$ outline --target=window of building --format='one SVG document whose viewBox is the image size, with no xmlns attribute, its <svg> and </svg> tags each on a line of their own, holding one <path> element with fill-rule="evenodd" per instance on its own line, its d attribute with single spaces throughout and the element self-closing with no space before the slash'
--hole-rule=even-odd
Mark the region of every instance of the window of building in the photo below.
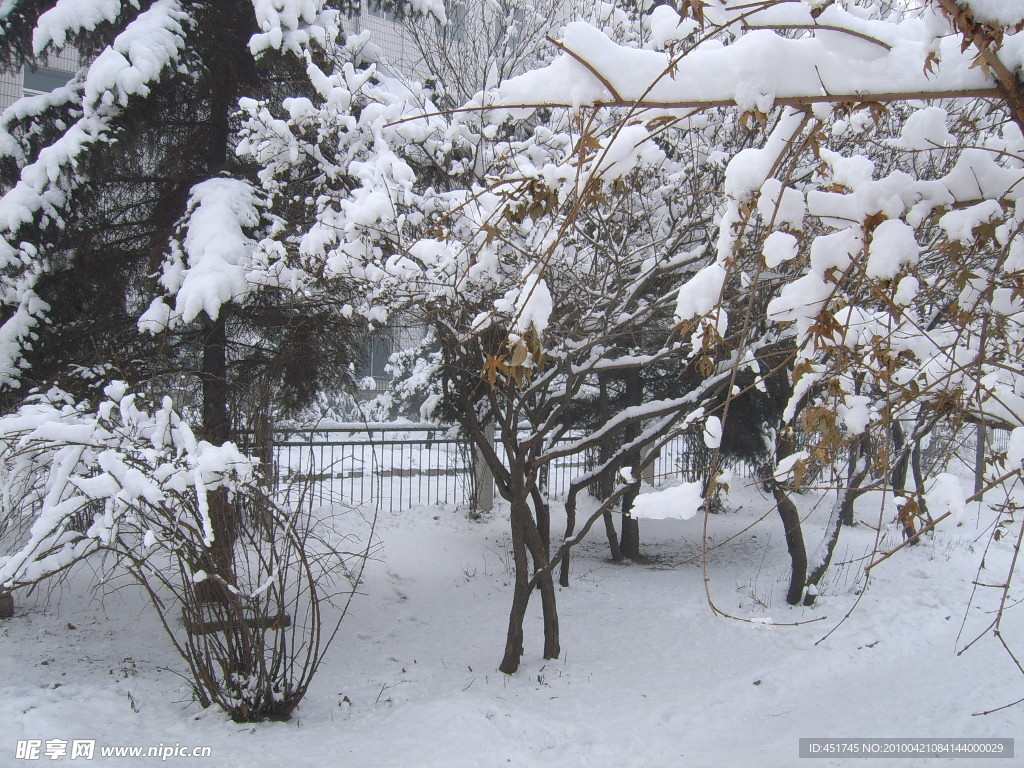
<svg viewBox="0 0 1024 768">
<path fill-rule="evenodd" d="M 23 78 L 23 87 L 26 95 L 36 95 L 41 93 L 50 92 L 68 83 L 72 77 L 72 73 L 54 68 L 26 65 Z"/>
<path fill-rule="evenodd" d="M 468 5 L 465 0 L 446 0 L 445 7 L 448 25 L 448 35 L 450 39 L 463 40 L 467 39 L 468 35 Z"/>
<path fill-rule="evenodd" d="M 359 356 L 361 364 L 357 368 L 357 383 L 361 389 L 367 389 L 380 390 L 385 389 L 392 376 L 385 370 L 392 353 L 396 351 L 395 335 L 392 328 L 387 327 L 369 334 L 363 341 Z M 370 386 L 370 379 L 374 380 L 374 386 Z"/>
<path fill-rule="evenodd" d="M 370 15 L 390 21 L 397 21 L 397 15 L 394 10 L 394 0 L 367 0 L 367 11 Z"/>
</svg>

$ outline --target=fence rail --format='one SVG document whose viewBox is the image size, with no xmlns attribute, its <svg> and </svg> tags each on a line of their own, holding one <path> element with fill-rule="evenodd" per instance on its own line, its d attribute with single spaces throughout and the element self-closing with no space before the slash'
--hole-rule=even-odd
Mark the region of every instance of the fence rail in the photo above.
<svg viewBox="0 0 1024 768">
<path fill-rule="evenodd" d="M 396 428 L 360 429 L 337 429 L 281 432 L 275 435 L 273 458 L 279 486 L 293 500 L 301 500 L 310 504 L 339 503 L 360 505 L 380 502 L 388 508 L 416 505 L 452 503 L 465 504 L 472 500 L 472 453 L 467 441 L 447 436 L 447 430 L 437 427 L 403 427 Z"/>
<path fill-rule="evenodd" d="M 448 427 L 426 424 L 401 425 L 370 424 L 275 431 L 272 455 L 277 487 L 288 501 L 318 506 L 329 503 L 356 505 L 377 504 L 384 510 L 411 506 L 446 504 L 473 506 L 477 492 L 473 446 Z M 702 480 L 711 455 L 698 433 L 677 435 L 666 444 L 644 477 L 655 486 L 682 480 L 693 481 Z M 594 468 L 599 460 L 595 450 L 555 460 L 547 469 L 548 496 L 554 499 L 564 498 L 573 479 Z M 1007 434 L 996 429 L 987 436 L 988 449 L 997 452 L 1006 448 Z M 958 436 L 956 454 L 973 454 L 974 436 L 967 433 Z M 738 461 L 729 467 L 741 477 L 754 478 L 754 468 Z M 505 458 L 500 438 L 496 443 L 498 455 Z M 949 448 L 948 435 L 941 442 Z"/>
<path fill-rule="evenodd" d="M 339 503 L 358 505 L 377 503 L 387 510 L 405 506 L 443 504 L 473 505 L 476 492 L 474 449 L 468 440 L 453 435 L 450 429 L 435 425 L 398 425 L 374 424 L 275 431 L 272 454 L 277 486 L 289 501 L 312 504 Z M 697 446 L 688 436 L 677 436 L 665 446 L 646 475 L 655 486 L 678 479 L 698 479 L 708 456 L 701 441 Z M 594 450 L 552 461 L 547 470 L 548 495 L 553 499 L 564 498 L 573 479 L 592 469 L 599 458 Z M 505 458 L 500 439 L 495 443 L 500 457 Z"/>
</svg>

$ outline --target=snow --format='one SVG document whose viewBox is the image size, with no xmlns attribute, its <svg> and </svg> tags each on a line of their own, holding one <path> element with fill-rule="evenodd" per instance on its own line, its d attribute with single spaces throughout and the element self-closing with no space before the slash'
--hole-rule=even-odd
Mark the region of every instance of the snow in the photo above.
<svg viewBox="0 0 1024 768">
<path fill-rule="evenodd" d="M 871 419 L 870 398 L 866 396 L 849 394 L 844 397 L 844 402 L 838 405 L 837 412 L 844 425 L 851 434 L 862 434 L 869 424 Z"/>
<path fill-rule="evenodd" d="M 299 55 L 313 42 L 322 47 L 337 36 L 337 13 L 324 10 L 324 0 L 251 0 L 260 32 L 253 35 L 249 43 L 249 50 L 256 56 L 262 55 L 267 49 L 284 50 Z"/>
<path fill-rule="evenodd" d="M 87 115 L 115 103 L 124 108 L 132 95 L 148 95 L 151 83 L 157 80 L 162 72 L 177 55 L 182 46 L 184 16 L 175 0 L 158 0 L 152 7 L 138 16 L 128 29 L 117 37 L 112 46 L 104 50 L 90 65 L 84 85 L 84 98 Z"/>
<path fill-rule="evenodd" d="M 531 605 L 523 669 L 512 678 L 496 672 L 510 595 L 505 512 L 477 524 L 449 507 L 406 510 L 379 520 L 380 551 L 330 653 L 292 722 L 242 726 L 191 703 L 187 684 L 176 674 L 181 667 L 138 589 L 119 581 L 99 596 L 90 596 L 85 569 L 74 571 L 50 598 L 17 598 L 16 618 L 0 621 L 0 681 L 5 760 L 20 739 L 96 739 L 98 745 L 202 745 L 212 747 L 212 758 L 184 761 L 230 768 L 271 765 L 460 768 L 692 765 L 790 768 L 797 764 L 799 737 L 903 737 L 942 736 L 1005 738 L 1019 734 L 1019 709 L 977 718 L 971 714 L 1020 698 L 1019 675 L 988 640 L 957 656 L 962 620 L 970 631 L 991 618 L 967 606 L 980 554 L 969 551 L 984 520 L 945 528 L 874 569 L 867 590 L 854 565 L 841 566 L 821 587 L 815 608 L 783 605 L 786 554 L 781 528 L 773 518 L 747 531 L 769 502 L 754 488 L 736 488 L 728 511 L 708 517 L 707 587 L 719 608 L 746 621 L 716 616 L 706 603 L 700 523 L 649 519 L 641 523 L 646 564 L 609 563 L 603 531 L 588 538 L 574 556 L 572 587 L 559 591 L 564 652 L 556 661 L 539 657 L 539 605 Z M 863 525 L 842 531 L 844 560 L 858 559 L 874 548 L 876 532 Z M 822 532 L 827 510 L 799 498 L 811 540 Z M 161 762 L 99 757 L 88 762 L 101 768 Z M 1011 548 L 998 543 L 986 556 L 993 569 L 1006 563 Z M 897 765 L 917 768 L 937 761 L 902 757 Z M 820 645 L 816 643 L 857 603 L 852 615 Z M 1021 621 L 1012 614 L 1004 631 L 1020 633 Z M 823 765 L 850 765 L 854 762 L 818 760 Z M 899 543 L 896 531 L 883 544 Z"/>
<path fill-rule="evenodd" d="M 724 267 L 716 263 L 703 268 L 679 289 L 675 312 L 676 321 L 692 319 L 691 318 L 708 314 L 722 300 L 722 291 L 727 272 Z"/>
<path fill-rule="evenodd" d="M 784 416 L 792 421 L 803 399 L 831 410 L 844 436 L 918 417 L 903 395 L 913 387 L 960 419 L 981 414 L 1024 424 L 1024 393 L 1015 361 L 1023 304 L 1015 271 L 1024 263 L 1022 143 L 1019 129 L 993 131 L 958 157 L 947 125 L 963 125 L 940 107 L 921 108 L 904 121 L 898 136 L 864 148 L 877 116 L 863 109 L 829 131 L 827 100 L 845 92 L 867 103 L 879 89 L 959 94 L 993 87 L 983 67 L 928 13 L 879 21 L 853 3 L 711 1 L 701 6 L 711 26 L 743 19 L 743 34 L 701 41 L 679 61 L 673 41 L 699 28 L 668 6 L 655 7 L 630 49 L 589 23 L 571 22 L 550 65 L 502 83 L 474 103 L 505 108 L 647 101 L 659 109 L 618 120 L 610 111 L 584 109 L 566 117 L 568 128 L 512 131 L 474 124 L 479 112 L 396 123 L 433 107 L 418 85 L 396 86 L 369 69 L 322 72 L 309 48 L 333 41 L 337 19 L 321 0 L 251 0 L 258 26 L 249 50 L 297 53 L 317 93 L 271 105 L 244 98 L 239 153 L 262 168 L 250 181 L 216 178 L 197 184 L 157 277 L 165 295 L 151 302 L 139 325 L 154 333 L 220 313 L 264 285 L 304 291 L 299 261 L 351 282 L 352 302 L 340 313 L 385 322 L 396 296 L 437 311 L 464 309 L 470 335 L 498 329 L 518 354 L 528 333 L 541 337 L 554 368 L 589 341 L 589 322 L 611 318 L 632 337 L 665 336 L 667 309 L 684 325 L 699 317 L 692 337 L 618 352 L 601 343 L 543 379 L 565 396 L 576 377 L 661 362 L 680 352 L 722 354 L 700 388 L 608 414 L 589 433 L 567 432 L 545 442 L 543 460 L 638 424 L 627 450 L 675 425 L 687 407 L 709 450 L 721 447 L 723 424 L 697 405 L 738 366 L 762 374 L 755 353 L 770 343 L 794 349 L 801 374 Z M 642 489 L 630 514 L 644 521 L 645 560 L 612 567 L 597 531 L 575 553 L 572 589 L 560 591 L 565 651 L 558 661 L 538 658 L 532 609 L 523 672 L 509 679 L 494 672 L 511 578 L 507 508 L 476 524 L 449 508 L 405 509 L 379 519 L 381 546 L 350 618 L 293 724 L 236 727 L 194 706 L 141 595 L 110 581 L 109 615 L 132 626 L 102 624 L 98 607 L 83 603 L 96 571 L 73 566 L 80 556 L 130 535 L 132 557 L 164 557 L 177 546 L 132 506 L 187 492 L 192 538 L 208 547 L 216 538 L 206 494 L 254 465 L 234 447 L 199 442 L 170 406 L 144 414 L 126 387 L 113 385 L 94 413 L 40 401 L 0 420 L 11 440 L 47 459 L 8 466 L 4 498 L 39 502 L 13 556 L 0 559 L 0 578 L 18 581 L 66 568 L 70 605 L 26 602 L 17 621 L 0 625 L 13 653 L 1 660 L 0 718 L 30 739 L 83 729 L 116 744 L 127 733 L 215 745 L 218 765 L 278 763 L 385 765 L 792 765 L 798 736 L 903 733 L 1007 734 L 1017 713 L 972 720 L 971 711 L 1019 698 L 1020 678 L 1003 654 L 957 656 L 967 627 L 991 622 L 992 608 L 975 603 L 979 569 L 1005 569 L 1015 558 L 1011 537 L 977 546 L 997 521 L 952 464 L 923 485 L 932 515 L 952 514 L 942 529 L 866 576 L 862 566 L 903 542 L 891 493 L 868 493 L 812 606 L 784 606 L 786 549 L 771 500 L 756 482 L 730 478 L 722 513 L 706 512 L 700 481 Z M 84 178 L 74 172 L 86 150 L 111 139 L 111 120 L 136 97 L 145 98 L 179 57 L 187 24 L 179 1 L 60 0 L 40 22 L 35 43 L 42 51 L 127 11 L 134 20 L 50 106 L 78 102 L 64 137 L 32 159 L 12 134 L 0 133 L 22 173 L 0 202 L 6 320 L 0 334 L 0 382 L 17 388 L 23 354 L 47 308 L 34 291 L 46 271 L 20 230 L 58 221 Z M 658 211 L 650 217 L 651 230 L 608 250 L 638 266 L 649 284 L 614 307 L 569 302 L 562 292 L 606 266 L 586 244 L 559 241 L 579 211 L 571 199 L 592 179 L 618 183 L 592 192 L 595 209 L 608 191 L 643 189 L 645 212 L 663 204 L 676 180 L 725 168 L 704 206 L 671 212 L 693 220 L 691 251 L 660 254 L 677 240 Z M 292 178 L 314 179 L 327 192 L 306 202 L 317 218 L 310 232 L 296 232 L 269 212 Z M 775 321 L 758 341 L 762 317 L 732 316 L 750 346 L 716 343 L 730 322 L 722 298 L 739 298 L 754 285 L 778 293 L 750 295 L 747 306 Z M 809 542 L 826 537 L 833 499 L 810 489 L 794 495 Z M 979 252 L 963 276 L 944 284 L 934 247 L 943 235 Z M 524 186 L 545 191 L 571 214 L 509 215 Z M 678 161 L 661 117 L 676 118 L 706 163 L 693 170 Z M 987 470 L 1019 469 L 1024 443 L 1019 430 Z M 779 461 L 773 478 L 791 482 L 812 461 L 809 449 Z M 1001 53 L 1012 69 L 1023 61 L 1024 35 L 1007 34 Z M 1001 335 L 990 357 L 974 320 L 984 311 Z M 978 0 L 975 10 L 1000 24 L 1016 18 L 1004 5 Z M 443 171 L 430 181 L 453 191 L 425 190 L 414 169 L 425 163 Z M 730 105 L 721 123 L 708 111 L 688 121 L 687 104 Z M 537 386 L 525 397 L 543 420 L 557 418 Z M 443 402 L 440 390 L 421 387 L 424 420 Z M 409 379 L 422 386 L 441 366 L 434 358 Z M 413 9 L 444 15 L 441 0 L 412 0 Z M 781 98 L 820 104 L 769 114 Z M 1009 611 L 1003 636 L 1020 637 L 1021 617 Z M 761 238 L 766 278 L 752 278 Z M 68 516 L 85 508 L 90 518 L 72 528 Z M 823 472 L 825 483 L 842 480 L 838 465 Z M 742 144 L 716 144 L 733 127 Z M 987 236 L 1009 256 L 992 259 Z"/>
<path fill-rule="evenodd" d="M 761 187 L 758 203 L 758 210 L 763 219 L 767 222 L 773 222 L 776 227 L 786 227 L 795 231 L 802 229 L 804 217 L 806 213 L 806 206 L 803 194 L 791 187 L 784 187 L 778 179 L 768 178 Z"/>
<path fill-rule="evenodd" d="M 894 302 L 899 306 L 907 306 L 911 304 L 919 291 L 920 283 L 918 279 L 910 274 L 900 279 L 894 297 Z"/>
<path fill-rule="evenodd" d="M 762 250 L 766 265 L 769 269 L 773 269 L 786 261 L 793 259 L 798 255 L 798 242 L 795 236 L 784 232 L 774 231 L 765 240 Z"/>
<path fill-rule="evenodd" d="M 189 213 L 182 251 L 174 252 L 164 267 L 161 282 L 174 298 L 174 309 L 167 307 L 163 299 L 157 299 L 140 320 L 140 327 L 153 333 L 191 321 L 204 312 L 210 319 L 217 319 L 222 305 L 245 296 L 252 289 L 249 279 L 255 242 L 246 233 L 260 222 L 259 200 L 256 192 L 248 182 L 242 180 L 215 178 L 196 185 L 192 190 Z"/>
<path fill-rule="evenodd" d="M 941 63 L 936 73 L 926 72 L 924 64 L 928 51 L 920 42 L 926 35 L 925 23 L 912 18 L 901 22 L 867 22 L 835 5 L 819 18 L 823 25 L 846 26 L 881 43 L 823 30 L 810 37 L 784 38 L 766 29 L 753 29 L 726 47 L 713 40 L 678 60 L 665 53 L 620 47 L 601 31 L 583 21 L 567 24 L 560 41 L 566 50 L 548 66 L 505 81 L 497 90 L 498 103 L 508 106 L 549 104 L 571 106 L 599 103 L 644 101 L 649 104 L 686 105 L 711 101 L 730 101 L 745 109 L 767 112 L 778 98 L 874 92 L 882 82 L 890 92 L 951 92 L 992 87 L 980 68 L 972 68 L 973 56 L 959 50 L 960 37 L 948 36 L 934 41 Z M 764 22 L 807 24 L 807 6 L 793 2 L 773 10 L 775 18 L 764 15 Z"/>
<path fill-rule="evenodd" d="M 631 516 L 638 519 L 662 519 L 689 520 L 695 517 L 703 504 L 702 482 L 684 482 L 663 490 L 640 494 L 635 500 L 630 512 Z"/>
<path fill-rule="evenodd" d="M 795 110 L 787 109 L 762 147 L 743 149 L 732 158 L 727 166 L 724 187 L 726 194 L 738 200 L 745 200 L 753 196 L 763 189 L 767 197 L 773 201 L 785 202 L 783 220 L 792 220 L 797 205 L 802 214 L 802 198 L 799 203 L 787 201 L 781 194 L 781 182 L 775 188 L 770 184 L 765 188 L 772 172 L 781 155 L 786 152 L 793 137 L 803 124 L 803 116 Z"/>
<path fill-rule="evenodd" d="M 998 201 L 990 199 L 964 209 L 951 211 L 943 215 L 939 222 L 941 226 L 951 240 L 957 240 L 966 245 L 971 244 L 975 239 L 975 228 L 987 222 L 1001 218 L 1004 212 Z"/>
<path fill-rule="evenodd" d="M 940 107 L 930 106 L 914 112 L 902 126 L 900 137 L 889 142 L 894 147 L 914 151 L 932 150 L 956 144 L 955 139 L 949 132 L 946 125 L 947 115 L 946 111 Z"/>
<path fill-rule="evenodd" d="M 967 518 L 968 506 L 964 501 L 970 494 L 965 482 L 958 476 L 950 472 L 941 472 L 932 479 L 925 490 L 930 513 L 935 517 L 948 512 L 953 515 L 955 521 L 962 524 Z"/>
<path fill-rule="evenodd" d="M 659 5 L 652 9 L 647 18 L 647 22 L 651 35 L 651 44 L 654 48 L 661 49 L 669 42 L 686 38 L 698 27 L 698 23 L 690 17 L 684 21 L 670 5 Z"/>
<path fill-rule="evenodd" d="M 986 23 L 993 23 L 1008 27 L 1012 27 L 1024 23 L 1024 9 L 1019 4 L 1005 0 L 969 0 L 958 4 L 971 8 L 976 21 Z"/>
<path fill-rule="evenodd" d="M 711 449 L 716 449 L 721 446 L 722 432 L 722 423 L 720 417 L 712 416 L 705 421 L 703 433 L 703 439 L 706 446 Z"/>
<path fill-rule="evenodd" d="M 103 22 L 113 22 L 123 10 L 121 0 L 59 0 L 56 4 L 39 17 L 33 37 L 33 48 L 38 56 L 51 44 L 59 49 L 65 46 L 68 35 L 90 30 Z"/>
<path fill-rule="evenodd" d="M 653 166 L 664 158 L 664 153 L 652 142 L 648 141 L 651 133 L 642 125 L 628 125 L 622 127 L 615 132 L 611 139 L 598 154 L 597 162 L 593 174 L 608 182 L 612 182 L 632 171 L 642 162 Z"/>
<path fill-rule="evenodd" d="M 27 225 L 64 220 L 65 209 L 82 177 L 75 171 L 80 157 L 95 145 L 109 140 L 113 121 L 130 96 L 149 94 L 151 84 L 171 66 L 183 44 L 185 15 L 174 0 L 158 0 L 140 14 L 116 37 L 112 46 L 105 49 L 89 67 L 82 82 L 62 90 L 63 97 L 82 89 L 82 115 L 57 140 L 40 150 L 35 160 L 21 168 L 20 179 L 0 197 L 0 263 L 16 276 L 3 278 L 3 299 L 13 309 L 0 330 L 0 382 L 16 388 L 21 380 L 23 349 L 48 306 L 34 293 L 37 282 L 50 266 L 40 260 L 33 244 L 21 240 L 20 230 Z M 66 30 L 84 29 L 115 12 L 114 4 L 79 0 L 63 0 L 39 19 L 40 47 L 62 36 Z"/>
<path fill-rule="evenodd" d="M 553 308 L 553 300 L 546 282 L 539 273 L 539 269 L 533 269 L 527 274 L 516 302 L 514 313 L 515 320 L 514 329 L 521 334 L 525 334 L 532 328 L 538 337 L 543 335 L 548 326 Z"/>
<path fill-rule="evenodd" d="M 773 478 L 781 482 L 790 482 L 795 476 L 798 464 L 804 464 L 809 460 L 810 455 L 807 451 L 801 450 L 783 458 L 779 461 L 773 474 Z"/>
<path fill-rule="evenodd" d="M 890 280 L 895 278 L 903 266 L 916 264 L 920 253 L 920 247 L 917 243 L 913 229 L 904 222 L 897 220 L 887 220 L 878 225 L 873 233 L 868 253 L 866 272 L 869 277 L 884 280 Z"/>
</svg>

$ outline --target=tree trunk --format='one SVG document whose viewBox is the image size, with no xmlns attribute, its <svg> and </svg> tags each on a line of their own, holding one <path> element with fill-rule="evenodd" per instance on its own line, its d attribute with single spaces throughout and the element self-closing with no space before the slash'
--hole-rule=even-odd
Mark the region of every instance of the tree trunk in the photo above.
<svg viewBox="0 0 1024 768">
<path fill-rule="evenodd" d="M 539 488 L 535 487 L 531 491 L 531 496 L 533 500 L 535 510 L 536 526 L 544 554 L 546 559 L 550 559 L 550 508 L 543 492 Z"/>
<path fill-rule="evenodd" d="M 565 532 L 563 540 L 566 541 L 572 536 L 575 530 L 576 520 L 576 501 L 580 487 L 572 486 L 565 502 L 566 524 Z M 567 548 L 561 556 L 559 583 L 561 587 L 569 587 L 570 552 Z"/>
<path fill-rule="evenodd" d="M 625 493 L 622 504 L 623 515 L 621 519 L 620 556 L 625 558 L 636 559 L 640 557 L 640 538 L 639 521 L 628 513 L 638 493 L 638 488 L 632 487 Z"/>
<path fill-rule="evenodd" d="M 911 458 L 911 464 L 912 472 L 918 496 L 919 513 L 924 520 L 931 524 L 932 519 L 928 509 L 924 488 L 925 482 L 922 466 L 922 440 L 918 439 L 913 450 Z"/>
<path fill-rule="evenodd" d="M 201 378 L 202 386 L 202 438 L 214 445 L 221 445 L 230 439 L 230 427 L 228 409 L 228 383 L 227 379 L 226 328 L 222 314 L 216 321 L 207 320 L 204 338 Z M 219 575 L 229 584 L 234 582 L 234 547 L 238 534 L 238 517 L 225 489 L 221 488 L 208 495 L 209 514 L 215 539 L 210 547 L 210 562 L 199 565 L 202 569 Z M 223 601 L 226 596 L 220 583 L 213 578 L 198 584 L 197 594 L 203 602 Z"/>
<path fill-rule="evenodd" d="M 510 612 L 504 655 L 498 670 L 507 674 L 514 674 L 518 669 L 524 649 L 524 632 L 523 625 L 532 589 L 530 584 L 525 525 L 523 518 L 525 504 L 520 500 L 511 504 L 511 530 L 514 566 L 515 565 L 513 600 Z"/>
<path fill-rule="evenodd" d="M 807 558 L 799 514 L 795 505 L 785 492 L 777 483 L 773 483 L 772 490 L 784 527 L 787 546 L 791 560 L 791 577 L 790 584 L 787 594 L 787 602 L 791 605 L 797 605 L 801 600 L 806 579 L 807 567 Z"/>
<path fill-rule="evenodd" d="M 916 525 L 921 513 L 919 499 L 923 497 L 918 486 L 915 491 L 908 490 L 908 474 L 911 468 L 913 455 L 917 453 L 920 460 L 917 442 L 913 450 L 908 450 L 906 436 L 900 424 L 894 423 L 891 429 L 894 447 L 897 454 L 897 460 L 891 475 L 891 485 L 896 498 L 903 503 L 899 508 L 898 516 L 905 538 L 915 545 L 920 543 Z M 919 475 L 919 466 L 914 474 L 915 480 Z"/>
<path fill-rule="evenodd" d="M 981 498 L 983 494 L 987 435 L 987 428 L 984 423 L 979 423 L 976 428 L 976 444 L 974 474 L 974 494 Z"/>
<path fill-rule="evenodd" d="M 229 412 L 229 387 L 227 371 L 227 346 L 226 307 L 222 307 L 217 319 L 207 317 L 204 326 L 200 380 L 202 387 L 202 438 L 218 447 L 231 439 Z M 230 52 L 240 50 L 232 45 L 212 49 L 208 65 L 213 76 L 210 80 L 208 127 L 208 143 L 205 149 L 207 178 L 215 176 L 225 169 L 229 155 L 230 133 L 230 115 L 234 109 L 239 85 L 237 69 Z M 213 569 L 229 583 L 234 581 L 234 546 L 238 533 L 238 515 L 229 500 L 226 488 L 209 495 L 209 512 L 215 539 L 210 551 Z M 226 595 L 210 595 L 215 579 L 200 583 L 199 596 L 224 600 Z M 230 20 L 231 14 L 227 0 L 219 0 L 219 12 Z M 230 23 L 226 28 L 236 36 L 243 32 Z"/>
<path fill-rule="evenodd" d="M 808 589 L 804 596 L 804 606 L 813 606 L 817 595 L 811 588 L 816 588 L 830 565 L 840 533 L 841 528 L 847 519 L 852 520 L 855 500 L 865 491 L 861 487 L 868 474 L 869 461 L 866 453 L 860 450 L 862 442 L 858 440 L 851 451 L 851 463 L 847 473 L 847 485 L 840 492 L 835 503 L 825 536 L 815 562 L 811 564 L 806 584 Z"/>
<path fill-rule="evenodd" d="M 532 573 L 546 571 L 536 579 L 537 587 L 541 593 L 544 637 L 544 659 L 558 658 L 560 651 L 560 637 L 555 588 L 552 573 L 547 569 L 550 562 L 549 518 L 547 505 L 534 488 L 533 495 L 535 502 L 541 506 L 536 511 L 537 526 L 527 509 L 524 514 L 526 541 L 533 563 Z M 544 526 L 539 525 L 542 518 L 546 521 Z"/>
<path fill-rule="evenodd" d="M 772 477 L 767 482 L 775 499 L 777 508 L 784 527 L 786 542 L 791 561 L 791 577 L 786 601 L 791 605 L 797 605 L 802 598 L 808 567 L 806 548 L 803 537 L 799 511 L 780 483 Z M 794 453 L 797 447 L 791 433 L 784 433 L 779 436 L 776 446 L 777 461 Z"/>
<path fill-rule="evenodd" d="M 612 561 L 617 562 L 623 560 L 623 555 L 620 549 L 618 536 L 614 524 L 612 513 L 610 510 L 606 510 L 603 515 L 603 519 L 607 538 L 610 550 L 610 554 Z"/>
<path fill-rule="evenodd" d="M 623 557 L 634 559 L 640 558 L 640 536 L 639 521 L 630 515 L 633 504 L 639 493 L 639 482 L 630 486 L 623 497 L 620 548 Z M 624 397 L 627 407 L 641 405 L 643 397 L 643 383 L 638 369 L 629 369 L 624 373 L 625 383 Z M 639 450 L 634 450 L 624 457 L 624 465 L 632 469 L 634 480 L 639 481 L 639 469 L 641 455 Z M 628 442 L 636 439 L 642 430 L 639 422 L 625 429 L 624 439 Z"/>
<path fill-rule="evenodd" d="M 905 449 L 906 445 L 906 437 L 902 426 L 897 422 L 893 422 L 890 430 L 892 437 L 896 460 L 891 473 L 891 486 L 895 492 L 906 495 L 906 490 L 910 455 Z"/>
<path fill-rule="evenodd" d="M 515 566 L 515 584 L 504 655 L 499 670 L 509 675 L 517 671 L 524 648 L 524 623 L 531 592 L 535 583 L 541 594 L 543 615 L 544 643 L 543 655 L 545 659 L 557 658 L 560 653 L 560 631 L 557 613 L 556 593 L 552 573 L 547 571 L 535 580 L 532 575 L 547 568 L 549 564 L 549 543 L 542 537 L 541 530 L 530 508 L 525 489 L 518 483 L 513 483 L 510 493 L 512 541 Z M 514 468 L 517 462 L 513 460 L 511 464 Z"/>
</svg>

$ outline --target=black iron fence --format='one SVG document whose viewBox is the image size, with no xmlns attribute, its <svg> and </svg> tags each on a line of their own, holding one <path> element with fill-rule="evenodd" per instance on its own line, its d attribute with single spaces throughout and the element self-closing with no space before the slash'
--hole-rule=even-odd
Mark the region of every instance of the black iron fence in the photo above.
<svg viewBox="0 0 1024 768">
<path fill-rule="evenodd" d="M 434 425 L 369 424 L 321 428 L 277 430 L 274 434 L 273 459 L 278 488 L 290 501 L 315 505 L 341 503 L 353 505 L 380 504 L 383 509 L 440 504 L 474 505 L 478 493 L 474 451 L 469 441 L 447 428 Z M 670 440 L 645 475 L 654 486 L 681 479 L 695 480 L 701 477 L 710 455 L 702 443 L 685 434 Z M 549 497 L 564 498 L 573 479 L 597 466 L 597 451 L 587 451 L 553 461 L 546 472 Z M 495 443 L 500 457 L 502 450 L 500 439 Z"/>
<path fill-rule="evenodd" d="M 413 506 L 448 504 L 476 507 L 479 489 L 473 449 L 469 441 L 447 427 L 425 424 L 372 424 L 280 430 L 274 432 L 273 461 L 278 490 L 290 501 L 317 506 L 336 502 L 356 506 L 374 504 L 389 510 Z M 686 480 L 692 482 L 704 479 L 712 456 L 698 430 L 675 436 L 663 448 L 644 476 L 654 486 Z M 596 449 L 557 459 L 548 466 L 546 479 L 549 498 L 564 499 L 573 480 L 594 468 L 600 460 Z M 965 432 L 963 446 L 951 451 L 947 442 L 935 440 L 945 452 L 966 456 L 973 450 L 974 436 Z M 997 430 L 989 433 L 988 448 L 995 451 L 1005 450 L 1006 433 Z M 738 461 L 728 467 L 739 477 L 755 478 L 755 469 Z M 499 456 L 504 452 L 499 439 L 496 444 Z"/>
<path fill-rule="evenodd" d="M 471 447 L 466 440 L 451 436 L 447 428 L 428 425 L 372 425 L 367 426 L 275 431 L 273 454 L 279 489 L 291 500 L 317 505 L 329 503 L 360 505 L 378 503 L 387 508 L 450 503 L 467 505 L 472 499 L 473 460 Z"/>
</svg>

